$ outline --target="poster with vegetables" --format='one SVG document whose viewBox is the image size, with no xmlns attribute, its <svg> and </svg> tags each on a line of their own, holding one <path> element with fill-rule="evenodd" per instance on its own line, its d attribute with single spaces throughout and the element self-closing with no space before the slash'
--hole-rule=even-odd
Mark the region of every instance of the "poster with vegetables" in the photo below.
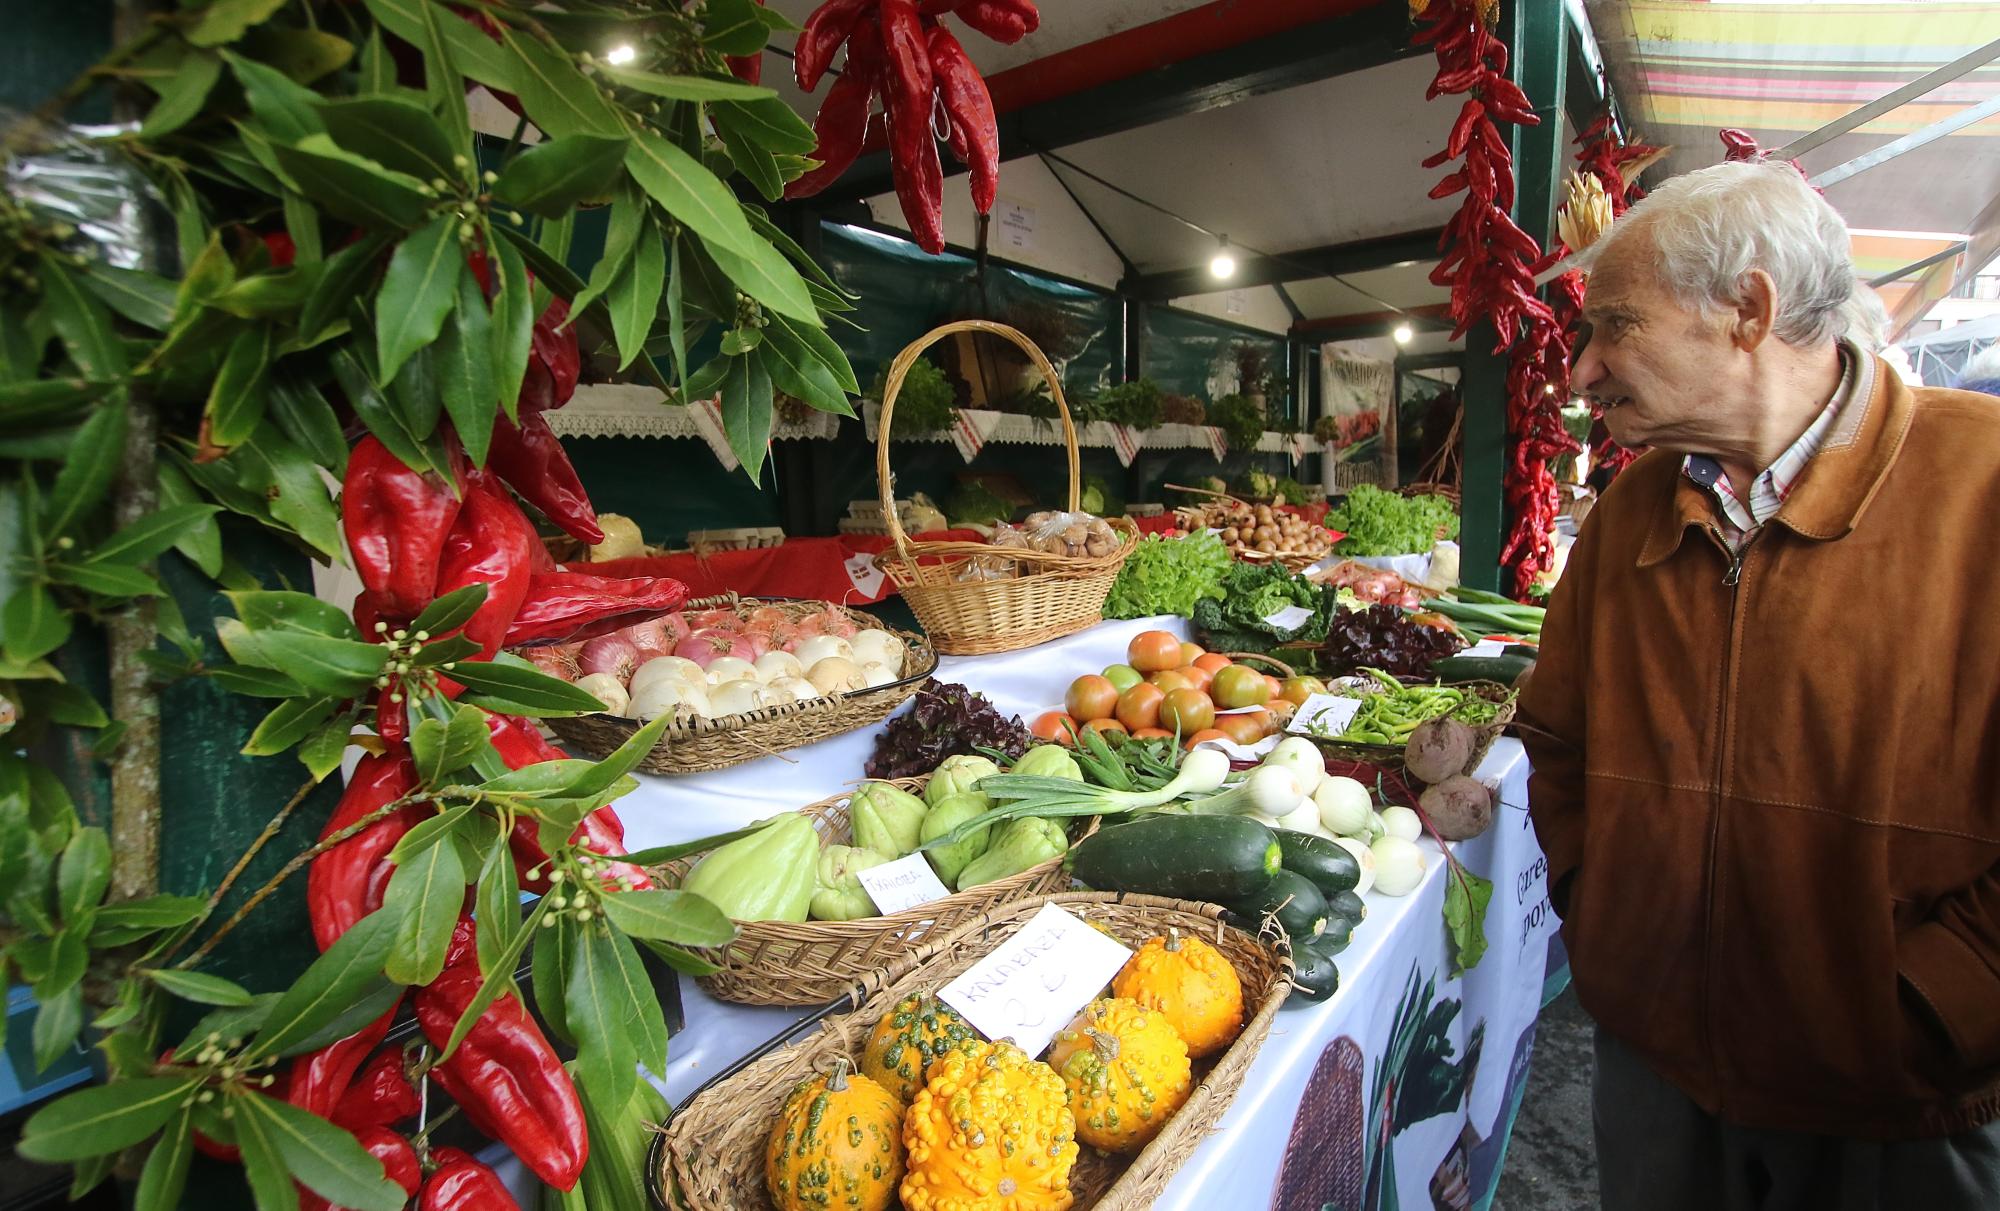
<svg viewBox="0 0 2000 1211">
<path fill-rule="evenodd" d="M 1329 492 L 1343 491 L 1359 483 L 1394 488 L 1397 480 L 1395 415 L 1393 405 L 1393 363 L 1340 353 L 1338 345 L 1327 345 L 1321 359 L 1323 411 L 1313 430 L 1327 454 L 1325 484 Z"/>
</svg>

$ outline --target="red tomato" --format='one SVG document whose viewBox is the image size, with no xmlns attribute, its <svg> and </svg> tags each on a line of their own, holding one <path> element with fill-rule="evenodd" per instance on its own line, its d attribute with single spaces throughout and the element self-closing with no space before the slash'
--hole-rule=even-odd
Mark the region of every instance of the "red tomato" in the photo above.
<svg viewBox="0 0 2000 1211">
<path fill-rule="evenodd" d="M 1208 653 L 1204 649 L 1195 643 L 1183 641 L 1181 645 L 1180 665 L 1192 665 Z"/>
<path fill-rule="evenodd" d="M 1065 698 L 1065 709 L 1075 719 L 1085 722 L 1111 718 L 1118 702 L 1119 693 L 1114 683 L 1102 675 L 1085 674 L 1071 683 Z"/>
<path fill-rule="evenodd" d="M 1216 718 L 1214 704 L 1207 694 L 1191 689 L 1179 689 L 1167 694 L 1160 711 L 1160 725 L 1186 736 L 1212 727 Z"/>
<path fill-rule="evenodd" d="M 1208 652 L 1201 655 L 1191 662 L 1194 666 L 1204 669 L 1213 674 L 1232 664 L 1229 658 L 1219 653 Z"/>
<path fill-rule="evenodd" d="M 1174 668 L 1181 664 L 1181 640 L 1168 631 L 1154 630 L 1143 632 L 1132 639 L 1128 647 L 1128 664 L 1143 673 L 1151 673 Z"/>
<path fill-rule="evenodd" d="M 1166 730 L 1156 727 L 1142 727 L 1131 730 L 1130 735 L 1136 739 L 1170 738 L 1172 734 Z"/>
<path fill-rule="evenodd" d="M 1326 684 L 1320 678 L 1311 676 L 1295 676 L 1282 680 L 1280 697 L 1295 706 L 1303 705 L 1313 693 L 1326 693 Z"/>
<path fill-rule="evenodd" d="M 1164 692 L 1193 688 L 1192 683 L 1178 668 L 1150 673 L 1146 679 L 1148 683 L 1157 687 Z"/>
<path fill-rule="evenodd" d="M 1072 717 L 1062 712 L 1051 710 L 1036 719 L 1031 727 L 1031 734 L 1039 739 L 1056 741 L 1064 745 L 1073 747 L 1075 743 L 1074 733 L 1077 725 Z"/>
<path fill-rule="evenodd" d="M 1185 747 L 1191 749 L 1202 742 L 1210 740 L 1228 740 L 1229 738 L 1223 731 L 1212 728 L 1199 731 L 1188 737 L 1185 743 Z"/>
<path fill-rule="evenodd" d="M 1215 675 L 1210 671 L 1195 665 L 1188 665 L 1171 671 L 1176 673 L 1188 681 L 1190 688 L 1207 692 Z"/>
<path fill-rule="evenodd" d="M 1115 710 L 1116 718 L 1135 734 L 1145 730 L 1157 728 L 1161 705 L 1165 697 L 1165 692 L 1153 685 L 1142 683 L 1127 690 L 1119 699 Z"/>
<path fill-rule="evenodd" d="M 1271 697 L 1264 675 L 1245 665 L 1232 665 L 1216 674 L 1211 689 L 1213 698 L 1219 708 L 1230 710 L 1261 705 Z"/>
<path fill-rule="evenodd" d="M 1261 720 L 1251 713 L 1218 715 L 1215 721 L 1215 727 L 1235 743 L 1245 746 L 1255 744 L 1268 734 L 1265 728 L 1266 720 Z"/>
<path fill-rule="evenodd" d="M 1283 684 L 1277 677 L 1266 674 L 1264 679 L 1268 686 L 1269 691 L 1266 699 L 1282 697 Z"/>
<path fill-rule="evenodd" d="M 1085 724 L 1083 730 L 1087 732 L 1094 732 L 1101 735 L 1114 734 L 1122 737 L 1130 734 L 1126 726 L 1118 720 L 1109 718 L 1091 720 Z"/>
</svg>

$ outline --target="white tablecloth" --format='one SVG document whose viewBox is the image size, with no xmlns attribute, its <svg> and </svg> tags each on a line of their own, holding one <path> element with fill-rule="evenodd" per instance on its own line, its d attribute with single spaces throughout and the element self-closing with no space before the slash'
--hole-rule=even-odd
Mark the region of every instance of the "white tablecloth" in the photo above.
<svg viewBox="0 0 2000 1211">
<path fill-rule="evenodd" d="M 1517 743 L 1502 740 L 1485 761 L 1480 776 L 1500 784 L 1503 806 L 1493 830 L 1459 847 L 1461 860 L 1496 884 L 1487 918 L 1488 954 L 1464 979 L 1448 979 L 1442 910 L 1446 869 L 1429 840 L 1423 843 L 1433 859 L 1422 886 L 1406 898 L 1367 895 L 1368 916 L 1339 962 L 1342 988 L 1327 1002 L 1284 1009 L 1216 1133 L 1188 1159 L 1157 1206 L 1169 1208 L 1263 1207 L 1316 1211 L 1329 1202 L 1350 1210 L 1431 1206 L 1430 1185 L 1442 1159 L 1464 1139 L 1470 1194 L 1440 1206 L 1486 1206 L 1525 1078 L 1554 920 L 1547 907 L 1542 856 L 1524 812 L 1526 765 Z M 642 776 L 640 788 L 617 804 L 633 850 L 728 830 L 821 798 L 859 781 L 878 728 L 718 772 L 673 778 Z M 1013 654 L 944 659 L 936 676 L 980 690 L 1002 711 L 1029 719 L 1058 703 L 1071 678 L 1122 661 L 1131 635 L 1154 627 L 1186 632 L 1184 619 L 1160 618 L 1102 624 L 1083 633 Z M 1377 1073 L 1400 1007 L 1411 992 L 1420 1012 L 1445 1014 L 1438 1004 L 1459 998 L 1464 1008 L 1449 1020 L 1450 1057 L 1464 1057 L 1475 1026 L 1484 1038 L 1477 1065 L 1447 1082 L 1462 1085 L 1449 1108 L 1384 1135 L 1380 1111 L 1389 1092 L 1417 1079 L 1413 1074 Z M 673 1039 L 664 1092 L 676 1104 L 715 1074 L 812 1010 L 746 1007 L 717 1003 L 688 979 L 682 982 L 686 1029 Z M 1315 1102 L 1336 1109 L 1332 1117 L 1293 1119 L 1311 1081 Z M 1355 1174 L 1374 1172 L 1365 1196 L 1353 1198 Z"/>
</svg>

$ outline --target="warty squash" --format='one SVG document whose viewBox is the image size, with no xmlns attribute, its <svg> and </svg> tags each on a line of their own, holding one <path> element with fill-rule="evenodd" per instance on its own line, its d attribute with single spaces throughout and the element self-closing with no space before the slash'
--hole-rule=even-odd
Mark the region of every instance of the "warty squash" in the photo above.
<svg viewBox="0 0 2000 1211">
<path fill-rule="evenodd" d="M 1005 1041 L 947 1053 L 933 1066 L 929 1082 L 916 1095 L 903 1121 L 909 1168 L 900 1189 L 904 1211 L 1066 1211 L 1075 1202 L 1068 1181 L 1079 1151 L 1064 1084 L 1052 1069 Z"/>
<path fill-rule="evenodd" d="M 883 1211 L 891 1204 L 905 1170 L 905 1149 L 902 1137 L 902 1104 L 877 1082 L 849 1070 L 849 1060 L 839 1056 L 831 1073 L 806 1078 L 788 1095 L 770 1135 L 766 1151 L 766 1185 L 777 1211 Z"/>
<path fill-rule="evenodd" d="M 1193 1082 L 1187 1048 L 1164 1016 L 1129 1000 L 1110 998 L 1093 1001 L 1055 1038 L 1047 1058 L 1066 1086 L 1079 1140 L 1108 1152 L 1132 1152 L 1150 1142 L 1188 1097 Z"/>
<path fill-rule="evenodd" d="M 1241 1033 L 1244 1017 L 1244 999 L 1240 980 L 1231 962 L 1207 942 L 1171 930 L 1166 938 L 1152 937 L 1131 958 L 1113 981 L 1112 994 L 1158 1011 L 1182 1038 L 1192 1059 L 1224 1051 Z"/>
<path fill-rule="evenodd" d="M 876 1025 L 864 1046 L 859 1069 L 906 1104 L 923 1087 L 933 1066 L 947 1051 L 969 1051 L 981 1042 L 972 1027 L 954 1010 L 927 992 L 899 1001 Z"/>
</svg>

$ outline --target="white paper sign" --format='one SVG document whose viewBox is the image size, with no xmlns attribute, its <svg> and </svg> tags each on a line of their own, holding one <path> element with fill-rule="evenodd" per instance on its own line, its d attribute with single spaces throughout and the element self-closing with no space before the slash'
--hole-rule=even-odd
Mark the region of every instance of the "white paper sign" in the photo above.
<svg viewBox="0 0 2000 1211">
<path fill-rule="evenodd" d="M 873 555 L 866 553 L 858 553 L 846 560 L 843 565 L 845 572 L 857 591 L 872 598 L 879 593 L 886 575 L 877 564 Z"/>
<path fill-rule="evenodd" d="M 1023 250 L 1031 248 L 1036 224 L 1036 213 L 1035 208 L 1002 198 L 998 203 L 996 215 L 1000 246 L 1008 249 Z"/>
<path fill-rule="evenodd" d="M 1484 639 L 1477 642 L 1473 646 L 1458 654 L 1470 657 L 1496 657 L 1504 655 L 1509 645 L 1501 641 L 1490 639 Z"/>
<path fill-rule="evenodd" d="M 1306 702 L 1299 707 L 1287 729 L 1291 732 L 1332 737 L 1339 735 L 1345 731 L 1362 706 L 1361 698 L 1316 693 L 1309 696 Z"/>
<path fill-rule="evenodd" d="M 1242 314 L 1245 308 L 1245 292 L 1241 290 L 1229 290 L 1225 296 L 1225 308 L 1226 314 L 1235 315 Z"/>
<path fill-rule="evenodd" d="M 1279 742 L 1279 736 L 1271 735 L 1250 746 L 1241 745 L 1226 739 L 1207 739 L 1194 746 L 1200 748 L 1210 748 L 1223 753 L 1234 761 L 1257 761 L 1273 750 Z"/>
<path fill-rule="evenodd" d="M 1264 617 L 1264 621 L 1283 631 L 1297 630 L 1313 617 L 1313 610 L 1293 604 Z"/>
<path fill-rule="evenodd" d="M 1010 1039 L 1031 1057 L 1040 1055 L 1057 1033 L 1106 986 L 1133 952 L 1056 905 L 1048 904 L 994 951 L 939 990 L 939 997 L 958 1011 L 989 1040 Z"/>
<path fill-rule="evenodd" d="M 900 859 L 855 872 L 857 878 L 882 914 L 887 915 L 941 899 L 951 894 L 940 881 L 922 853 L 913 853 Z"/>
</svg>

